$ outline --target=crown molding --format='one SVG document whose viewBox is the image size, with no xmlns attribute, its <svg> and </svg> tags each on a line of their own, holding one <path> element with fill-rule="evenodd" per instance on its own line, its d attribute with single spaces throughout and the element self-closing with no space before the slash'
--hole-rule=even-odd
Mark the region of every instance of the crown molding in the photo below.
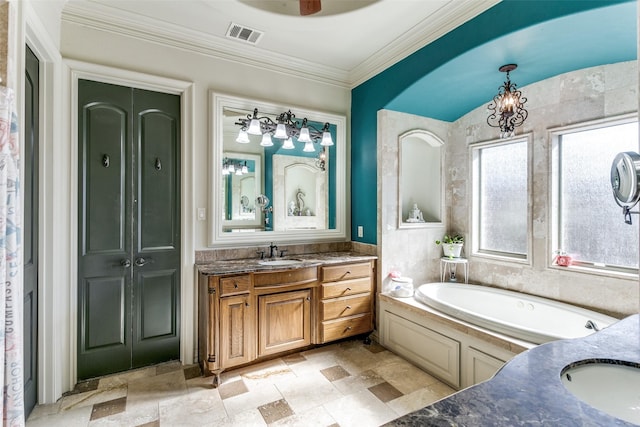
<svg viewBox="0 0 640 427">
<path fill-rule="evenodd" d="M 89 7 L 81 3 L 68 3 L 62 14 L 62 21 L 80 25 L 98 30 L 126 36 L 153 43 L 193 52 L 233 62 L 288 75 L 292 75 L 341 87 L 348 87 L 348 72 L 332 67 L 302 60 L 278 53 L 268 52 L 255 47 L 224 39 L 170 23 L 158 21 L 130 13 L 105 7 L 95 2 Z"/>
<path fill-rule="evenodd" d="M 173 24 L 159 21 L 128 12 L 104 6 L 98 3 L 68 2 L 62 11 L 62 21 L 170 47 L 201 54 L 236 63 L 345 88 L 351 89 L 376 75 L 457 27 L 498 3 L 501 0 L 466 0 L 462 1 L 452 1 L 377 52 L 352 70 L 348 71 L 326 65 L 298 59 L 282 54 L 266 51 L 254 46 L 246 45 Z"/>
<path fill-rule="evenodd" d="M 465 0 L 463 1 L 452 1 L 438 11 L 422 21 L 411 29 L 360 64 L 349 73 L 349 85 L 353 88 L 390 67 L 468 21 L 502 1 L 500 0 Z"/>
</svg>

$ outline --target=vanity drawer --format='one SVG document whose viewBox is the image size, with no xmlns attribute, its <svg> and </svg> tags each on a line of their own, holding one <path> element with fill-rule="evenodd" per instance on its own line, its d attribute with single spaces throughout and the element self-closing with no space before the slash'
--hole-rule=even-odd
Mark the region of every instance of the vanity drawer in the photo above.
<svg viewBox="0 0 640 427">
<path fill-rule="evenodd" d="M 371 313 L 326 321 L 322 322 L 321 329 L 321 342 L 323 343 L 340 339 L 368 332 L 372 330 L 371 317 Z"/>
<path fill-rule="evenodd" d="M 340 282 L 323 283 L 322 288 L 322 292 L 321 299 L 341 297 L 360 293 L 371 292 L 372 282 L 370 277 L 357 279 L 340 281 Z"/>
<path fill-rule="evenodd" d="M 370 276 L 372 270 L 370 262 L 365 262 L 363 263 L 356 263 L 344 265 L 326 266 L 321 267 L 322 275 L 322 282 L 330 282 Z"/>
<path fill-rule="evenodd" d="M 317 267 L 305 267 L 307 268 L 289 269 L 274 271 L 254 273 L 254 285 L 256 288 L 261 287 L 267 287 L 277 285 L 293 285 L 309 283 L 317 280 Z"/>
<path fill-rule="evenodd" d="M 251 279 L 250 275 L 240 275 L 238 276 L 234 276 L 221 278 L 220 281 L 221 296 L 233 294 L 244 293 L 249 292 L 251 283 Z"/>
<path fill-rule="evenodd" d="M 326 320 L 366 313 L 371 312 L 371 298 L 370 294 L 366 294 L 362 295 L 359 295 L 332 299 L 321 301 L 321 319 Z"/>
</svg>

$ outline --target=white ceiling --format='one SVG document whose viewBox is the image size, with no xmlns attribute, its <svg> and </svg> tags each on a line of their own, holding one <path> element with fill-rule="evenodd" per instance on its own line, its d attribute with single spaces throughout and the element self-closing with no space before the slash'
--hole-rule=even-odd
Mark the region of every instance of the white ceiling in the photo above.
<svg viewBox="0 0 640 427">
<path fill-rule="evenodd" d="M 354 87 L 494 5 L 500 0 L 322 0 L 324 10 L 320 14 L 303 17 L 296 15 L 298 0 L 67 0 L 63 10 L 63 20 L 69 21 L 182 47 L 187 47 L 237 61 L 243 61 L 271 69 L 277 69 L 347 87 Z M 264 33 L 255 46 L 224 37 L 232 22 Z M 331 9 L 344 6 L 361 7 L 355 10 L 339 13 Z M 282 11 L 278 14 L 261 8 Z M 259 3 L 260 9 L 247 3 Z"/>
</svg>

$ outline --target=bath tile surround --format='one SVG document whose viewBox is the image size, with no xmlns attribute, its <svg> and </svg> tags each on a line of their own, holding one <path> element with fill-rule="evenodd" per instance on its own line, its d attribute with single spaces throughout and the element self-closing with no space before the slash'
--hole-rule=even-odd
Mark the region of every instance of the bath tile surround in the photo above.
<svg viewBox="0 0 640 427">
<path fill-rule="evenodd" d="M 197 365 L 184 367 L 177 361 L 80 383 L 73 392 L 66 395 L 55 404 L 37 406 L 27 421 L 27 426 L 146 426 L 303 426 L 378 426 L 423 407 L 453 393 L 451 388 L 375 343 L 366 346 L 361 340 L 348 340 L 222 373 L 221 387 L 214 389 L 211 384 L 212 377 L 202 377 Z"/>
<path fill-rule="evenodd" d="M 529 117 L 522 127 L 517 130 L 518 135 L 529 133 L 533 136 L 529 162 L 532 170 L 530 244 L 529 260 L 525 262 L 474 256 L 470 253 L 471 225 L 470 219 L 472 196 L 469 150 L 471 144 L 498 139 L 495 129 L 486 125 L 486 105 L 480 106 L 453 123 L 387 110 L 378 111 L 378 230 L 379 286 L 383 286 L 391 271 L 399 271 L 403 276 L 412 277 L 415 285 L 439 281 L 439 260 L 442 255 L 442 248 L 433 242 L 447 232 L 456 232 L 465 235 L 464 255 L 469 259 L 469 282 L 494 286 L 549 298 L 592 309 L 618 318 L 637 313 L 640 294 L 637 275 L 621 276 L 594 274 L 569 268 L 549 266 L 552 253 L 549 221 L 551 205 L 549 194 L 550 164 L 549 129 L 636 112 L 638 108 L 637 84 L 638 72 L 636 60 L 584 69 L 560 75 L 520 88 L 528 99 Z M 398 229 L 398 136 L 415 128 L 428 131 L 444 141 L 444 188 L 445 202 L 443 225 L 422 228 Z M 622 221 L 621 217 L 610 220 Z"/>
</svg>

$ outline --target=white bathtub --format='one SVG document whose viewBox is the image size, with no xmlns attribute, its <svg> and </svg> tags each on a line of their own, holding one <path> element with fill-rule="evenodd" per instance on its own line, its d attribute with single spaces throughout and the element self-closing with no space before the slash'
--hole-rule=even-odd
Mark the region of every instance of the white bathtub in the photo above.
<svg viewBox="0 0 640 427">
<path fill-rule="evenodd" d="M 539 297 L 483 286 L 454 283 L 433 283 L 421 285 L 416 289 L 414 298 L 418 301 L 446 314 L 490 330 L 537 344 L 560 339 L 583 337 L 596 332 L 586 326 L 588 321 L 593 322 L 600 330 L 618 321 L 618 319 L 585 309 Z"/>
</svg>

